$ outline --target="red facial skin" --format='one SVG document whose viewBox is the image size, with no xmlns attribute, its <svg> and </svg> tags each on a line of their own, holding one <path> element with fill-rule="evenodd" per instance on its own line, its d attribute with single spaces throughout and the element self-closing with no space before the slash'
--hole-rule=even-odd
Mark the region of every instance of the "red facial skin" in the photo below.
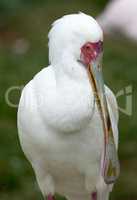
<svg viewBox="0 0 137 200">
<path fill-rule="evenodd" d="M 95 43 L 88 42 L 84 45 L 82 46 L 81 51 L 81 61 L 84 63 L 82 64 L 89 65 L 92 61 L 96 60 L 96 59 L 98 56 L 103 50 L 103 43 L 104 42 L 100 41 Z"/>
</svg>

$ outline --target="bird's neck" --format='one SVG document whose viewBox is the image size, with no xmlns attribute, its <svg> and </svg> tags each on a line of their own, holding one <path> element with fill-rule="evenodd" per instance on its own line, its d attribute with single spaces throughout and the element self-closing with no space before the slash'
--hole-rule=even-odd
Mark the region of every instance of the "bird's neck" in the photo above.
<svg viewBox="0 0 137 200">
<path fill-rule="evenodd" d="M 67 60 L 56 64 L 57 65 L 53 65 L 53 67 L 55 74 L 57 84 L 63 84 L 67 83 L 69 84 L 71 82 L 85 85 L 89 84 L 89 81 L 87 71 L 85 67 L 83 66 L 82 65 L 82 64 L 77 62 L 72 59 L 67 62 Z"/>
</svg>

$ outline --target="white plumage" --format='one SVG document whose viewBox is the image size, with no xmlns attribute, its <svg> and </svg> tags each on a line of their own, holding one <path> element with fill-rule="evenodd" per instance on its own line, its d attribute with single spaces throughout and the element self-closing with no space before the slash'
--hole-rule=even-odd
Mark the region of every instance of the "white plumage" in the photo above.
<svg viewBox="0 0 137 200">
<path fill-rule="evenodd" d="M 82 64 L 78 62 L 80 54 L 80 47 L 87 41 L 96 42 L 103 39 L 102 31 L 97 23 L 92 17 L 80 13 L 77 14 L 65 16 L 54 23 L 49 35 L 49 57 L 51 65 L 39 72 L 25 87 L 22 93 L 19 106 L 18 115 L 18 125 L 20 142 L 24 152 L 34 169 L 39 186 L 42 192 L 45 197 L 50 194 L 58 193 L 65 196 L 70 200 L 85 200 L 91 199 L 91 193 L 97 191 L 98 195 L 98 200 L 107 200 L 109 195 L 110 187 L 105 184 L 100 172 L 102 155 L 104 147 L 103 131 L 101 121 L 96 104 L 94 109 L 94 95 L 90 85 L 86 71 Z M 111 91 L 106 86 L 106 94 L 113 128 L 115 131 L 115 141 L 118 145 L 118 132 L 117 128 L 118 116 L 116 99 Z"/>
</svg>

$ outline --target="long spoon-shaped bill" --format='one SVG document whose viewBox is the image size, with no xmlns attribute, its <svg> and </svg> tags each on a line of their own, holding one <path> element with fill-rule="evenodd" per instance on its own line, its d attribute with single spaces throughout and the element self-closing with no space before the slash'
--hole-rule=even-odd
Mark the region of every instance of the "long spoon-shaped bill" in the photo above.
<svg viewBox="0 0 137 200">
<path fill-rule="evenodd" d="M 95 63 L 93 63 L 88 66 L 88 74 L 92 88 L 93 89 L 96 102 L 100 115 L 102 121 L 102 125 L 104 134 L 104 157 L 102 171 L 102 175 L 106 184 L 110 184 L 115 182 L 117 179 L 119 175 L 120 169 L 118 157 L 115 143 L 114 139 L 114 135 L 112 127 L 112 124 L 108 108 L 107 100 L 106 99 L 104 83 L 102 73 L 102 68 Z"/>
</svg>

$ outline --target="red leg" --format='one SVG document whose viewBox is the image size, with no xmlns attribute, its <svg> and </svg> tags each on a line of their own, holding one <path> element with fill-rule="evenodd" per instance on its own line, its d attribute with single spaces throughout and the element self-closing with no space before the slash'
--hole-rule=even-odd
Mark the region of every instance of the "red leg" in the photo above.
<svg viewBox="0 0 137 200">
<path fill-rule="evenodd" d="M 47 200 L 55 200 L 54 195 L 53 197 L 50 193 L 47 197 Z"/>
<path fill-rule="evenodd" d="M 97 200 L 97 192 L 93 192 L 91 195 L 92 199 L 93 200 Z"/>
</svg>

